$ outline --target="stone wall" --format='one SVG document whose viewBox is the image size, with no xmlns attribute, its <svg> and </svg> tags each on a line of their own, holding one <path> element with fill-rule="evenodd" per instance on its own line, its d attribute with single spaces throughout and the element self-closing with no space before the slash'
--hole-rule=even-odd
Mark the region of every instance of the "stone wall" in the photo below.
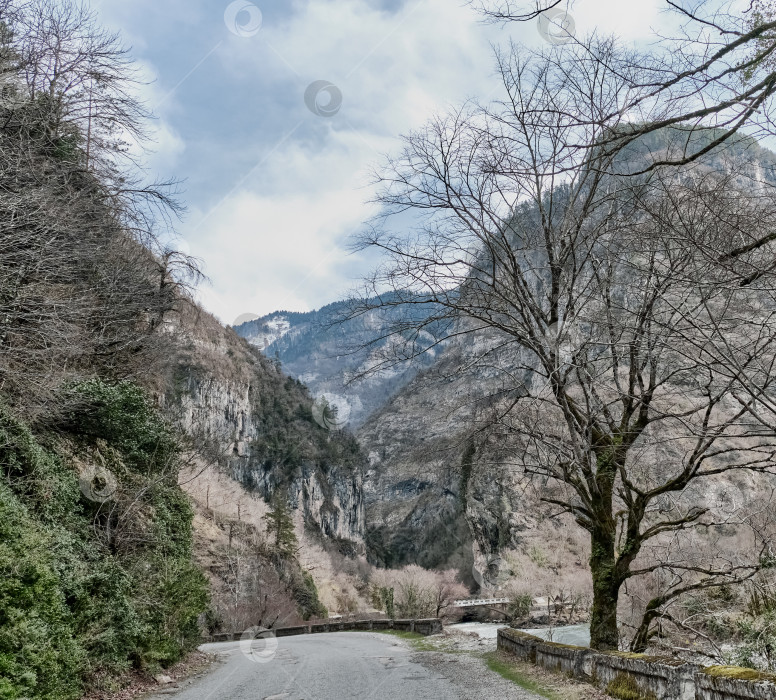
<svg viewBox="0 0 776 700">
<path fill-rule="evenodd" d="M 334 622 L 325 622 L 289 627 L 283 627 L 265 631 L 279 637 L 342 631 L 361 631 L 394 629 L 398 631 L 409 631 L 418 633 L 426 636 L 441 633 L 443 628 L 441 620 L 437 618 L 410 620 L 394 620 L 386 619 Z M 244 633 L 235 632 L 233 633 L 222 633 L 203 638 L 203 642 L 213 643 L 240 640 Z"/>
<path fill-rule="evenodd" d="M 695 676 L 697 698 L 705 700 L 727 700 L 731 698 L 746 700 L 774 700 L 776 696 L 776 678 L 769 679 L 760 677 L 761 676 L 746 669 L 724 667 L 713 667 L 705 669 Z"/>
<path fill-rule="evenodd" d="M 674 659 L 619 652 L 597 652 L 588 648 L 552 643 L 516 630 L 505 628 L 498 630 L 498 648 L 515 655 L 522 660 L 593 683 L 615 697 L 643 700 L 776 700 L 776 676 L 745 669 L 729 667 L 702 667 L 695 664 L 683 663 Z"/>
</svg>

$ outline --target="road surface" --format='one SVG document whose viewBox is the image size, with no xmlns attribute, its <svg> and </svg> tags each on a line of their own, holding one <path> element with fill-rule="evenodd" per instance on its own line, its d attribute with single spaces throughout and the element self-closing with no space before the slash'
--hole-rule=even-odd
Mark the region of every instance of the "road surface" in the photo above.
<svg viewBox="0 0 776 700">
<path fill-rule="evenodd" d="M 237 642 L 202 645 L 201 650 L 221 655 L 222 661 L 210 672 L 179 689 L 170 688 L 150 696 L 149 700 L 335 700 L 353 699 L 366 700 L 422 699 L 427 700 L 490 699 L 541 700 L 538 696 L 523 690 L 487 669 L 479 658 L 433 652 L 414 653 L 405 642 L 392 636 L 374 633 L 340 632 L 325 634 L 292 636 L 274 640 L 267 647 L 262 640 L 258 643 L 251 661 L 251 649 Z"/>
</svg>

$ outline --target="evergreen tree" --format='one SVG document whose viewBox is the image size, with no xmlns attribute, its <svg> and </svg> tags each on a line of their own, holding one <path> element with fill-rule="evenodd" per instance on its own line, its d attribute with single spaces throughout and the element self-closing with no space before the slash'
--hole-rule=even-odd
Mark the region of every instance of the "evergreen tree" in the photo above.
<svg viewBox="0 0 776 700">
<path fill-rule="evenodd" d="M 290 511 L 285 495 L 276 490 L 272 498 L 269 512 L 263 518 L 267 525 L 267 531 L 270 536 L 274 535 L 274 545 L 276 553 L 285 558 L 292 558 L 297 554 L 298 544 Z"/>
</svg>

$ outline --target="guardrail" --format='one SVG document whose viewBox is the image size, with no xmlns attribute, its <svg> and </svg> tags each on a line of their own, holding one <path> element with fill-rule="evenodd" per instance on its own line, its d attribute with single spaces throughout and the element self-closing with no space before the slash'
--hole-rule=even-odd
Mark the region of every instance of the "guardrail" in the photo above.
<svg viewBox="0 0 776 700">
<path fill-rule="evenodd" d="M 428 619 L 403 620 L 377 619 L 373 620 L 339 621 L 325 622 L 271 629 L 252 628 L 243 632 L 220 633 L 208 636 L 202 638 L 203 643 L 211 643 L 231 641 L 238 641 L 249 637 L 252 629 L 257 634 L 279 637 L 342 631 L 363 631 L 395 629 L 393 630 L 415 632 L 426 636 L 441 633 L 443 628 L 441 620 L 437 618 Z"/>
<path fill-rule="evenodd" d="M 530 663 L 592 683 L 613 696 L 659 700 L 773 700 L 776 696 L 776 675 L 741 668 L 727 667 L 705 667 L 675 659 L 619 652 L 600 652 L 584 647 L 553 643 L 513 629 L 503 628 L 497 631 L 497 648 Z"/>
</svg>

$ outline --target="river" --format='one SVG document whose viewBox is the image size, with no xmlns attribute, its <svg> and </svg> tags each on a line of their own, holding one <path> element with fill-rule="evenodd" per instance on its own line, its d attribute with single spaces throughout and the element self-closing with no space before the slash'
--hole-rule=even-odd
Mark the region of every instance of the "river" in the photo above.
<svg viewBox="0 0 776 700">
<path fill-rule="evenodd" d="M 549 641 L 565 644 L 588 647 L 590 639 L 589 625 L 585 624 L 576 625 L 526 629 L 520 630 Z M 449 625 L 449 629 L 456 629 L 467 632 L 474 632 L 484 639 L 495 639 L 497 635 L 497 630 L 505 626 L 501 623 L 490 623 L 469 622 Z"/>
</svg>

